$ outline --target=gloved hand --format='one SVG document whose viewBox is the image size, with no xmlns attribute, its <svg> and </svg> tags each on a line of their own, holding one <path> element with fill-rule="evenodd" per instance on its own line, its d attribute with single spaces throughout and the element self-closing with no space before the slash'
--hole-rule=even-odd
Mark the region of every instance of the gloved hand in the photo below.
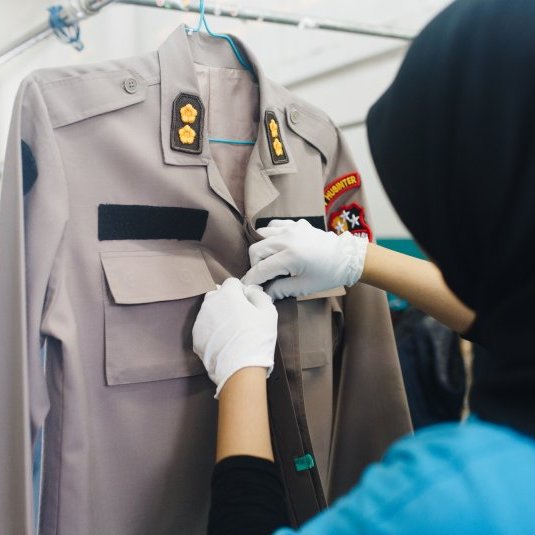
<svg viewBox="0 0 535 535">
<path fill-rule="evenodd" d="M 217 399 L 226 381 L 235 373 L 244 367 L 264 367 L 268 378 L 273 368 L 275 346 L 277 335 L 277 311 L 270 298 L 259 286 L 245 286 L 237 278 L 229 278 L 216 290 L 207 293 L 193 328 L 193 349 L 203 362 L 210 378 L 217 386 L 215 397 Z"/>
<path fill-rule="evenodd" d="M 316 229 L 303 219 L 296 222 L 289 220 L 273 220 L 268 227 L 257 230 L 265 239 L 252 245 L 249 250 L 249 254 L 252 267 L 242 279 L 243 284 L 261 284 L 284 275 L 266 287 L 266 292 L 274 299 L 280 299 L 291 296 L 298 297 L 342 286 L 351 286 L 359 280 L 363 271 L 368 242 L 367 238 L 358 237 L 347 231 L 340 235 Z"/>
</svg>

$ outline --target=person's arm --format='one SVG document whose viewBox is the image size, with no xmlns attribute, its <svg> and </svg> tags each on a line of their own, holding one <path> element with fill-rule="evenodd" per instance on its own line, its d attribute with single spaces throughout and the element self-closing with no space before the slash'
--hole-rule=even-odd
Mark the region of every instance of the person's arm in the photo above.
<svg viewBox="0 0 535 535">
<path fill-rule="evenodd" d="M 269 427 L 265 368 L 249 367 L 240 370 L 230 377 L 222 389 L 220 395 L 216 463 L 212 479 L 212 498 L 209 516 L 208 535 L 267 535 L 273 533 L 278 528 L 289 525 L 284 492 L 278 469 L 274 462 Z"/>
<path fill-rule="evenodd" d="M 259 287 L 244 286 L 238 279 L 228 279 L 217 291 L 207 293 L 193 329 L 193 348 L 202 360 L 210 377 L 217 387 L 216 394 L 220 401 L 216 461 L 212 479 L 212 498 L 209 516 L 208 535 L 269 535 L 279 527 L 289 525 L 284 491 L 280 478 L 278 466 L 274 465 L 269 426 L 266 378 L 273 367 L 277 327 L 277 312 L 269 296 Z"/>
<path fill-rule="evenodd" d="M 266 372 L 265 368 L 255 367 L 248 367 L 240 370 L 230 377 L 221 391 L 220 395 L 216 462 L 231 456 L 245 455 L 257 457 L 271 461 L 274 460 L 270 436 L 267 401 Z"/>
<path fill-rule="evenodd" d="M 293 221 L 273 220 L 269 227 L 257 230 L 265 239 L 251 246 L 249 251 L 252 267 L 242 280 L 246 284 L 265 284 L 267 293 L 275 300 L 291 296 L 298 297 L 342 286 L 350 286 L 361 281 L 400 296 L 457 332 L 466 332 L 476 315 L 456 298 L 446 284 L 439 270 L 434 264 L 383 248 L 347 231 L 340 235 L 314 228 L 305 220 Z"/>
<path fill-rule="evenodd" d="M 438 267 L 431 262 L 419 259 L 390 250 L 372 243 L 368 244 L 362 275 L 359 281 L 392 293 L 410 302 L 414 306 L 433 317 L 454 331 L 461 333 L 466 332 L 475 318 L 475 313 L 461 302 L 447 286 Z"/>
</svg>

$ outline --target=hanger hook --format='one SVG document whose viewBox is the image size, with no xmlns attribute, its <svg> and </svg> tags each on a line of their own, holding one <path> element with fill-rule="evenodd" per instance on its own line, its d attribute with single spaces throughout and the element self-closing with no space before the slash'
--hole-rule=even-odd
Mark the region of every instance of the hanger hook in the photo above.
<svg viewBox="0 0 535 535">
<path fill-rule="evenodd" d="M 236 57 L 240 63 L 245 69 L 254 74 L 253 68 L 249 63 L 242 55 L 238 48 L 230 36 L 213 32 L 207 22 L 205 14 L 205 0 L 199 0 L 199 20 L 196 28 L 191 28 L 189 27 L 185 30 L 190 34 L 200 31 L 203 25 L 207 32 L 210 36 L 226 40 L 231 47 Z"/>
<path fill-rule="evenodd" d="M 196 28 L 195 29 L 196 32 L 200 31 L 203 25 L 206 27 L 205 10 L 205 0 L 200 0 L 199 5 L 199 20 Z"/>
</svg>

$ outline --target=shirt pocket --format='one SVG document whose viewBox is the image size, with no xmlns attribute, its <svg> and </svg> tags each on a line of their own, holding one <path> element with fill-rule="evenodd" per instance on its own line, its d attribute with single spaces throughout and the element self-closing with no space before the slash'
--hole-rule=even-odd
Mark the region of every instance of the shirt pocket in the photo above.
<svg viewBox="0 0 535 535">
<path fill-rule="evenodd" d="M 333 332 L 332 328 L 333 312 L 331 297 L 340 297 L 346 294 L 345 288 L 340 287 L 330 290 L 321 292 L 298 298 L 298 317 L 300 349 L 303 369 L 310 369 L 324 366 L 332 362 L 333 354 Z"/>
<path fill-rule="evenodd" d="M 205 370 L 202 363 L 192 350 L 192 328 L 205 293 L 216 288 L 199 247 L 181 244 L 174 249 L 157 251 L 100 252 L 104 278 L 105 360 L 106 381 L 108 385 L 115 385 L 181 378 L 204 374 Z"/>
</svg>

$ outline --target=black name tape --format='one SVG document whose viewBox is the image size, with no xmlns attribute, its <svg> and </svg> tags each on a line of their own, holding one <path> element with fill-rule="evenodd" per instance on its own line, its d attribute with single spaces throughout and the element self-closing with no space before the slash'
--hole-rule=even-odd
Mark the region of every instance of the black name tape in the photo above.
<svg viewBox="0 0 535 535">
<path fill-rule="evenodd" d="M 113 240 L 147 240 L 152 239 L 201 240 L 206 227 L 208 216 L 208 210 L 178 207 L 170 207 L 139 205 L 127 205 L 101 204 L 98 208 L 98 241 Z"/>
<path fill-rule="evenodd" d="M 276 220 L 288 220 L 297 221 L 301 219 L 304 219 L 309 222 L 312 226 L 321 230 L 326 230 L 325 220 L 323 216 L 301 216 L 299 217 L 271 217 L 261 218 L 257 219 L 256 224 L 256 229 L 267 227 L 271 221 Z"/>
</svg>

